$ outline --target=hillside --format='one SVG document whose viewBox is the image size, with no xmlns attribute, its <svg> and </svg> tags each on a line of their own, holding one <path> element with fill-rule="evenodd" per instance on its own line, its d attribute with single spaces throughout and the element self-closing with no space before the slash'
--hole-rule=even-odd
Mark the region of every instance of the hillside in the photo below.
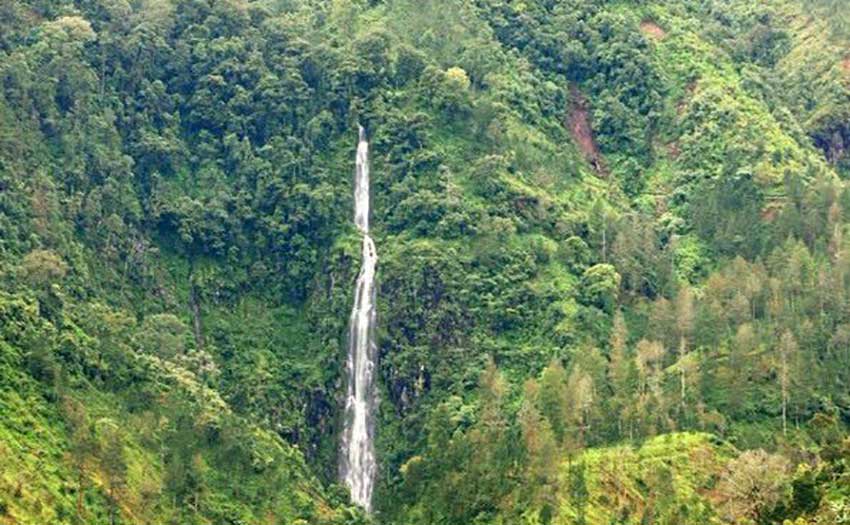
<svg viewBox="0 0 850 525">
<path fill-rule="evenodd" d="M 0 14 L 0 524 L 533 523 L 579 524 L 840 523 L 850 515 L 850 237 L 850 18 L 841 0 L 707 1 L 525 0 L 6 0 Z M 371 157 L 371 234 L 377 250 L 377 415 L 374 421 L 378 476 L 371 517 L 351 502 L 337 467 L 346 412 L 348 332 L 364 232 L 352 219 L 358 125 L 363 126 Z"/>
</svg>

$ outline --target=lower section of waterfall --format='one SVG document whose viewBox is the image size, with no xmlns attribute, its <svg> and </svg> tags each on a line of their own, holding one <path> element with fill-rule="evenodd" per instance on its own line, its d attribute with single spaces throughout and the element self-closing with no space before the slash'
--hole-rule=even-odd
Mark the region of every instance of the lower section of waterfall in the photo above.
<svg viewBox="0 0 850 525">
<path fill-rule="evenodd" d="M 350 321 L 348 360 L 348 383 L 340 466 L 341 478 L 350 489 L 352 500 L 366 510 L 371 511 L 371 501 L 377 470 L 374 446 L 374 415 L 377 403 L 375 384 L 377 349 L 375 338 L 376 315 L 375 302 L 376 295 L 375 278 L 377 255 L 374 243 L 369 234 L 364 234 L 362 246 L 362 264 L 355 291 L 355 299 Z"/>
</svg>

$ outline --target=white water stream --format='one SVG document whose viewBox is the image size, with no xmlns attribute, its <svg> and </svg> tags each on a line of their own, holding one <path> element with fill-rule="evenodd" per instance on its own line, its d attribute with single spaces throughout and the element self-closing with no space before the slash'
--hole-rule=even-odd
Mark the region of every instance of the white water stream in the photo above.
<svg viewBox="0 0 850 525">
<path fill-rule="evenodd" d="M 375 338 L 376 315 L 375 302 L 376 294 L 375 279 L 377 256 L 375 245 L 369 234 L 370 197 L 369 174 L 369 146 L 364 129 L 360 127 L 357 151 L 354 193 L 355 201 L 354 222 L 363 235 L 362 246 L 362 264 L 356 285 L 354 306 L 350 318 L 349 343 L 347 364 L 348 384 L 341 452 L 340 471 L 341 478 L 350 489 L 352 500 L 367 511 L 371 511 L 371 503 L 377 468 L 374 447 L 374 413 L 377 403 L 375 384 L 377 349 Z"/>
</svg>

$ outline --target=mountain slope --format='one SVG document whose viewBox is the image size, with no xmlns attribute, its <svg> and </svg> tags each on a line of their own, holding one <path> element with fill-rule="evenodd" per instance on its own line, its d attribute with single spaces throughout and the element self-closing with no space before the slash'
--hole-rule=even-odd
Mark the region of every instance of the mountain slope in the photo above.
<svg viewBox="0 0 850 525">
<path fill-rule="evenodd" d="M 652 523 L 817 520 L 846 511 L 844 437 L 850 411 L 846 224 L 850 91 L 843 17 L 825 0 L 687 2 L 446 0 L 339 1 L 287 0 L 13 0 L 0 7 L 0 276 L 4 315 L 0 444 L 0 521 L 191 523 L 355 522 L 363 519 L 334 483 L 345 390 L 345 339 L 360 251 L 351 213 L 357 123 L 366 127 L 372 153 L 373 235 L 380 254 L 378 308 L 381 395 L 377 449 L 381 464 L 374 520 L 390 523 L 558 522 L 614 520 L 609 498 L 620 497 L 618 510 Z M 780 471 L 783 496 L 756 510 L 724 507 L 711 478 L 760 447 L 789 461 Z M 630 457 L 622 488 L 612 488 L 600 465 L 622 455 Z M 671 488 L 653 467 L 659 460 L 683 489 Z M 585 466 L 583 488 L 575 488 L 576 464 Z M 694 467 L 680 460 L 691 453 L 708 460 Z"/>
</svg>

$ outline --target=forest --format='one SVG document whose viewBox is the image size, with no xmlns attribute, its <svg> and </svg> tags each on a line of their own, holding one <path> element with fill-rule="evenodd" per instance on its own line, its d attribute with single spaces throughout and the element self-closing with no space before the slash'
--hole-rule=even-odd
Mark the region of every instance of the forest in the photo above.
<svg viewBox="0 0 850 525">
<path fill-rule="evenodd" d="M 842 0 L 12 0 L 0 0 L 0 525 L 841 525 L 850 521 L 850 11 Z M 371 173 L 371 235 L 377 248 L 374 449 L 378 469 L 370 509 L 357 504 L 339 474 L 340 442 L 346 426 L 347 353 L 363 233 L 352 219 L 359 125 L 368 139 Z"/>
</svg>

